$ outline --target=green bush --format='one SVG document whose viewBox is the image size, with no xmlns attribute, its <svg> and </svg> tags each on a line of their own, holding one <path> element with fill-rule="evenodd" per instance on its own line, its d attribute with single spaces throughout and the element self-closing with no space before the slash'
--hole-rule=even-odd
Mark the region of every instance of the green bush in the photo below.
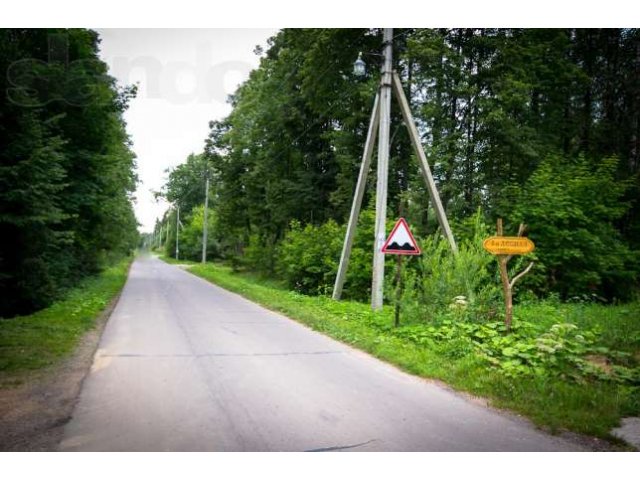
<svg viewBox="0 0 640 480">
<path fill-rule="evenodd" d="M 270 275 L 274 273 L 276 266 L 277 247 L 274 240 L 268 237 L 264 238 L 255 233 L 249 236 L 248 244 L 244 248 L 242 257 L 240 259 L 240 263 L 249 269 L 262 274 Z"/>
<path fill-rule="evenodd" d="M 320 226 L 309 225 L 303 226 L 297 221 L 291 222 L 291 228 L 285 236 L 278 249 L 276 272 L 296 291 L 309 294 L 331 294 L 337 273 L 346 230 L 346 226 L 339 226 L 335 221 L 331 220 Z M 361 214 L 355 236 L 343 291 L 343 298 L 367 301 L 370 295 L 373 257 L 373 238 L 375 211 L 365 209 Z"/>
<path fill-rule="evenodd" d="M 180 232 L 180 258 L 198 261 L 202 259 L 202 249 L 204 218 L 204 205 L 200 205 L 193 208 L 191 212 L 184 220 L 184 226 Z M 208 230 L 207 243 L 207 258 L 210 259 L 219 256 L 219 246 L 216 237 L 217 224 L 215 211 L 210 208 L 207 217 Z"/>
<path fill-rule="evenodd" d="M 556 377 L 571 381 L 580 382 L 590 380 L 611 381 L 636 387 L 640 385 L 640 369 L 630 357 L 628 353 L 609 349 L 599 344 L 599 332 L 592 330 L 582 330 L 572 323 L 557 323 L 546 329 L 529 322 L 517 321 L 508 335 L 502 322 L 475 323 L 458 321 L 454 316 L 450 315 L 434 325 L 413 325 L 388 330 L 392 335 L 429 348 L 448 358 L 456 359 L 475 354 L 508 377 L 534 376 L 543 377 Z"/>
<path fill-rule="evenodd" d="M 494 315 L 499 305 L 500 295 L 499 284 L 496 278 L 495 259 L 482 248 L 482 240 L 488 236 L 488 230 L 482 219 L 482 214 L 479 212 L 472 217 L 473 233 L 471 237 L 458 242 L 458 254 L 454 255 L 447 240 L 439 235 L 435 235 L 425 238 L 421 243 L 422 255 L 418 257 L 415 267 L 407 270 L 404 276 L 404 290 L 401 302 L 406 317 L 413 321 L 430 321 L 445 312 L 451 312 L 461 318 L 476 319 Z"/>
<path fill-rule="evenodd" d="M 371 290 L 373 263 L 373 244 L 375 225 L 375 210 L 371 208 L 361 211 L 351 253 L 345 283 L 343 289 L 343 298 L 356 300 L 365 302 L 369 302 L 371 294 Z M 387 232 L 389 232 L 393 225 L 392 221 L 387 221 Z M 386 265 L 392 265 L 388 261 Z M 389 267 L 386 271 L 390 271 Z"/>
<path fill-rule="evenodd" d="M 533 288 L 540 294 L 559 292 L 562 298 L 595 294 L 605 298 L 627 300 L 631 298 L 638 286 L 637 280 L 640 261 L 638 253 L 630 250 L 615 227 L 615 222 L 624 216 L 630 205 L 622 200 L 630 184 L 615 177 L 619 161 L 615 158 L 606 158 L 595 162 L 581 158 L 574 160 L 552 155 L 545 159 L 536 170 L 523 188 L 513 187 L 509 202 L 503 209 L 513 221 L 526 223 L 529 227 L 529 237 L 536 243 L 536 254 L 540 261 L 532 273 L 523 279 L 523 284 Z"/>
<path fill-rule="evenodd" d="M 322 294 L 329 293 L 333 285 L 337 271 L 345 228 L 339 227 L 335 221 L 331 220 L 321 226 L 307 225 L 303 228 L 298 221 L 292 222 L 290 229 L 279 248 L 277 272 L 287 281 L 289 286 L 299 292 L 309 294 Z"/>
</svg>

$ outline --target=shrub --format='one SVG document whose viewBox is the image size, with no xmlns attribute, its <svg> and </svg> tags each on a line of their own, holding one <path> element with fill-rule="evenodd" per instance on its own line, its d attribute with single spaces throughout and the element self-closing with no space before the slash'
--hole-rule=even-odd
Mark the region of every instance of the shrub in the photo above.
<svg viewBox="0 0 640 480">
<path fill-rule="evenodd" d="M 534 272 L 523 280 L 523 285 L 533 286 L 540 293 L 559 292 L 563 299 L 575 296 L 596 294 L 609 299 L 629 299 L 637 287 L 637 278 L 639 261 L 638 252 L 630 251 L 613 224 L 627 212 L 629 204 L 622 201 L 630 183 L 616 179 L 617 158 L 607 158 L 594 162 L 581 158 L 574 160 L 553 156 L 545 159 L 536 170 L 523 188 L 513 187 L 514 193 L 508 206 L 510 219 L 529 224 L 529 236 L 536 244 L 536 253 L 540 261 Z"/>
<path fill-rule="evenodd" d="M 257 234 L 251 234 L 249 238 L 248 244 L 244 249 L 243 255 L 240 263 L 252 270 L 264 274 L 273 274 L 276 268 L 277 257 L 277 251 L 274 239 L 270 237 L 262 237 Z"/>
<path fill-rule="evenodd" d="M 204 220 L 204 205 L 199 205 L 194 208 L 184 222 L 184 226 L 180 232 L 180 254 L 181 258 L 197 261 L 201 259 L 202 253 L 203 230 Z M 210 259 L 219 255 L 219 247 L 216 238 L 216 230 L 217 224 L 215 211 L 210 208 L 207 217 L 208 230 L 207 243 L 207 258 Z"/>
<path fill-rule="evenodd" d="M 303 293 L 312 294 L 331 294 L 337 273 L 346 230 L 346 226 L 339 226 L 333 219 L 319 226 L 307 225 L 303 227 L 300 222 L 294 221 L 278 249 L 276 268 L 278 275 L 285 279 L 291 288 Z M 345 283 L 343 289 L 343 298 L 364 301 L 369 299 L 371 284 L 375 211 L 364 209 L 361 213 L 353 244 Z"/>
<path fill-rule="evenodd" d="M 304 227 L 297 221 L 291 222 L 291 228 L 280 245 L 277 266 L 278 273 L 286 280 L 290 287 L 301 293 L 312 294 L 322 294 L 330 292 L 337 272 L 338 264 L 344 236 L 344 229 L 335 222 L 331 220 L 321 226 L 308 225 Z"/>
<path fill-rule="evenodd" d="M 482 214 L 479 212 L 473 216 L 473 237 L 459 241 L 457 255 L 453 254 L 447 241 L 437 234 L 426 238 L 421 243 L 422 255 L 418 258 L 414 268 L 407 269 L 404 278 L 405 286 L 401 302 L 407 317 L 416 320 L 432 320 L 439 314 L 450 311 L 459 317 L 476 319 L 495 313 L 500 296 L 493 257 L 482 249 L 482 241 L 488 234 L 488 230 L 482 219 Z"/>
<path fill-rule="evenodd" d="M 432 349 L 449 358 L 459 358 L 475 354 L 508 377 L 536 376 L 541 377 L 557 377 L 572 381 L 598 380 L 615 382 L 635 386 L 640 385 L 640 368 L 631 361 L 627 353 L 608 349 L 598 345 L 598 331 L 582 330 L 572 323 L 557 323 L 546 329 L 525 321 L 516 322 L 508 336 L 503 322 L 472 323 L 462 322 L 450 317 L 442 320 L 437 325 L 413 325 L 388 330 L 392 335 Z"/>
</svg>

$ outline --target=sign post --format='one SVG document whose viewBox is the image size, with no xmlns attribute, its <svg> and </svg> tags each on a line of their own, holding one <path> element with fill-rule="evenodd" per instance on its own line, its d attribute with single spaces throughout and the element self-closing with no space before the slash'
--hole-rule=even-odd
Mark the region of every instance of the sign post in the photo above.
<svg viewBox="0 0 640 480">
<path fill-rule="evenodd" d="M 400 303 L 402 292 L 402 259 L 404 255 L 420 255 L 421 251 L 404 218 L 400 218 L 396 223 L 389 236 L 385 242 L 381 250 L 383 254 L 392 254 L 397 255 L 396 282 L 396 297 L 394 323 L 395 327 L 399 326 L 400 318 Z"/>
<path fill-rule="evenodd" d="M 517 237 L 507 237 L 503 236 L 503 229 L 502 218 L 497 219 L 497 236 L 488 238 L 483 241 L 483 248 L 489 252 L 497 256 L 505 301 L 505 325 L 508 332 L 510 330 L 513 316 L 513 307 L 512 296 L 513 288 L 516 282 L 530 271 L 534 264 L 532 261 L 525 269 L 510 280 L 508 276 L 507 264 L 513 255 L 520 255 L 529 253 L 533 251 L 535 247 L 534 243 L 529 239 L 522 236 L 526 229 L 526 224 L 520 224 Z"/>
</svg>

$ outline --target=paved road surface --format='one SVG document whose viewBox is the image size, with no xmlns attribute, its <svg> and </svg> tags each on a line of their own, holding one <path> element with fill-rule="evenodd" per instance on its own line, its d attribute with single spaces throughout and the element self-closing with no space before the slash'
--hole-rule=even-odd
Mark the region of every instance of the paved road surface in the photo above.
<svg viewBox="0 0 640 480">
<path fill-rule="evenodd" d="M 513 451 L 580 450 L 579 446 L 541 432 L 522 420 L 487 409 L 433 384 L 414 377 L 211 284 L 180 269 L 150 257 L 142 257 L 134 262 L 127 284 L 105 330 L 90 374 L 86 379 L 71 421 L 67 424 L 60 450 L 123 451 L 472 451 L 502 450 Z"/>
</svg>

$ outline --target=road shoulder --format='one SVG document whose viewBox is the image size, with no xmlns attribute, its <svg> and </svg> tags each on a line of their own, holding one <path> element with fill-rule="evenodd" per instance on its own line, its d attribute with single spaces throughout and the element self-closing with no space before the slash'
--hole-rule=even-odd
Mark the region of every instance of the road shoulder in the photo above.
<svg viewBox="0 0 640 480">
<path fill-rule="evenodd" d="M 104 328 L 120 297 L 118 293 L 95 320 L 95 325 L 83 335 L 72 355 L 53 366 L 33 374 L 26 378 L 24 382 L 17 386 L 0 389 L 0 451 L 55 451 L 61 440 L 64 426 L 70 419 L 84 380 L 89 371 Z"/>
</svg>

